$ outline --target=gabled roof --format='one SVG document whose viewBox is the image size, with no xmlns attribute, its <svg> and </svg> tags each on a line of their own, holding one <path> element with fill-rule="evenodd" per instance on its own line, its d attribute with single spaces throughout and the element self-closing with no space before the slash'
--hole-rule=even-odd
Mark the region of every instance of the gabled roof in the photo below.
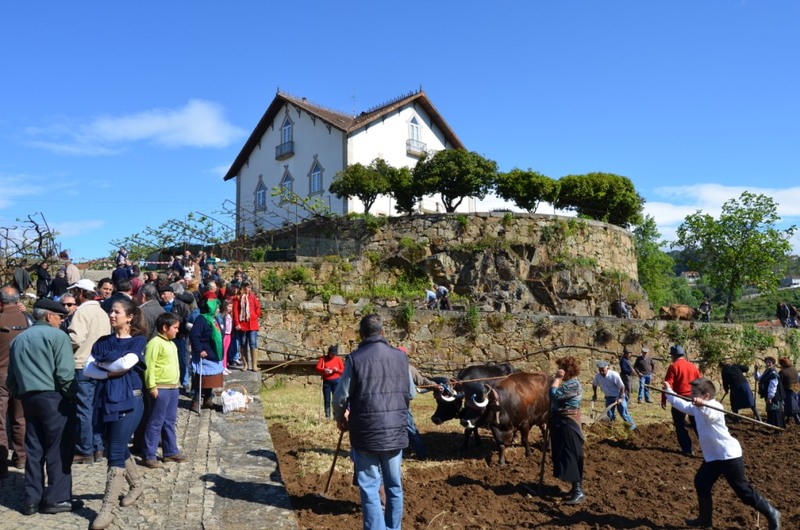
<svg viewBox="0 0 800 530">
<path fill-rule="evenodd" d="M 310 103 L 306 98 L 298 98 L 279 91 L 265 112 L 224 177 L 226 181 L 236 177 L 251 153 L 285 104 L 289 104 L 301 109 L 330 125 L 348 134 L 372 123 L 412 102 L 419 104 L 437 127 L 441 130 L 447 142 L 455 148 L 465 148 L 457 136 L 427 97 L 422 89 L 418 91 L 395 99 L 355 116 L 350 115 Z"/>
</svg>

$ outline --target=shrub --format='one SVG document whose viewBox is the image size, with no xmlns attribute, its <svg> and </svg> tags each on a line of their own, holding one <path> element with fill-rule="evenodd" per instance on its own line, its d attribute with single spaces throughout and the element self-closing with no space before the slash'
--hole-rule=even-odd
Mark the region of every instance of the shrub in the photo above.
<svg viewBox="0 0 800 530">
<path fill-rule="evenodd" d="M 285 288 L 286 282 L 275 269 L 270 269 L 261 281 L 262 290 L 266 292 L 276 293 Z"/>
<path fill-rule="evenodd" d="M 413 303 L 407 302 L 398 307 L 394 315 L 394 319 L 397 325 L 406 331 L 410 331 L 410 326 L 414 319 L 416 311 L 416 308 Z"/>
</svg>

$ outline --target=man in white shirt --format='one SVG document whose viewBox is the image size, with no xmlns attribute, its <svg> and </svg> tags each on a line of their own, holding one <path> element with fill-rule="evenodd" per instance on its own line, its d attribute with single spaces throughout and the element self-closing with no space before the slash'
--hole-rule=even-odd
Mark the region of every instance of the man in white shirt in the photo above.
<svg viewBox="0 0 800 530">
<path fill-rule="evenodd" d="M 609 369 L 609 363 L 605 361 L 597 361 L 598 372 L 592 381 L 593 393 L 592 401 L 597 401 L 597 387 L 601 387 L 605 396 L 605 405 L 608 410 L 608 415 L 611 420 L 615 420 L 615 413 L 613 405 L 615 405 L 623 420 L 631 424 L 631 429 L 635 430 L 636 426 L 627 409 L 627 400 L 625 396 L 625 389 L 624 384 L 618 372 Z"/>
</svg>

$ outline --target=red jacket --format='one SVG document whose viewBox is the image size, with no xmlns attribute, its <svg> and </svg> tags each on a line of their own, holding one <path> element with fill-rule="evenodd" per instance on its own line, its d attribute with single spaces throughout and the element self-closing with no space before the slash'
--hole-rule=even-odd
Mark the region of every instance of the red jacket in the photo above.
<svg viewBox="0 0 800 530">
<path fill-rule="evenodd" d="M 344 365 L 342 359 L 336 355 L 329 359 L 327 355 L 320 358 L 316 366 L 316 371 L 320 373 L 324 381 L 334 380 L 340 377 L 344 369 Z M 327 374 L 323 371 L 327 368 L 332 370 L 333 373 Z"/>
<path fill-rule="evenodd" d="M 691 381 L 703 376 L 697 367 L 682 356 L 670 365 L 663 380 L 671 386 L 674 393 L 688 397 L 691 395 Z M 662 394 L 662 405 L 666 405 L 666 394 Z"/>
<path fill-rule="evenodd" d="M 260 303 L 257 296 L 252 292 L 247 295 L 242 294 L 232 300 L 232 312 L 234 328 L 246 331 L 257 331 L 260 329 L 259 318 L 261 314 Z M 241 300 L 243 296 L 249 296 L 250 316 L 249 320 L 241 320 L 240 317 L 243 317 L 241 307 Z"/>
</svg>

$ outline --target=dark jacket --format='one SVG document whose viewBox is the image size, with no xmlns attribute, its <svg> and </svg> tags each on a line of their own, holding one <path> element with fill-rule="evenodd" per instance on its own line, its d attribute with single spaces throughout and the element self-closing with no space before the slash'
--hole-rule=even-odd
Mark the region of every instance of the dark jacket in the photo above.
<svg viewBox="0 0 800 530">
<path fill-rule="evenodd" d="M 407 425 L 410 396 L 410 386 L 408 362 L 406 354 L 388 344 L 385 338 L 379 336 L 365 339 L 349 357 L 352 369 L 349 400 L 350 406 L 349 427 L 351 444 L 356 450 L 371 451 L 393 451 L 408 447 Z"/>
<path fill-rule="evenodd" d="M 199 355 L 204 350 L 207 354 L 206 359 L 217 362 L 221 360 L 221 352 L 218 352 L 214 343 L 213 339 L 211 326 L 203 316 L 199 316 L 195 321 L 190 334 L 190 338 L 192 350 L 192 360 L 198 363 L 200 359 Z"/>
</svg>

